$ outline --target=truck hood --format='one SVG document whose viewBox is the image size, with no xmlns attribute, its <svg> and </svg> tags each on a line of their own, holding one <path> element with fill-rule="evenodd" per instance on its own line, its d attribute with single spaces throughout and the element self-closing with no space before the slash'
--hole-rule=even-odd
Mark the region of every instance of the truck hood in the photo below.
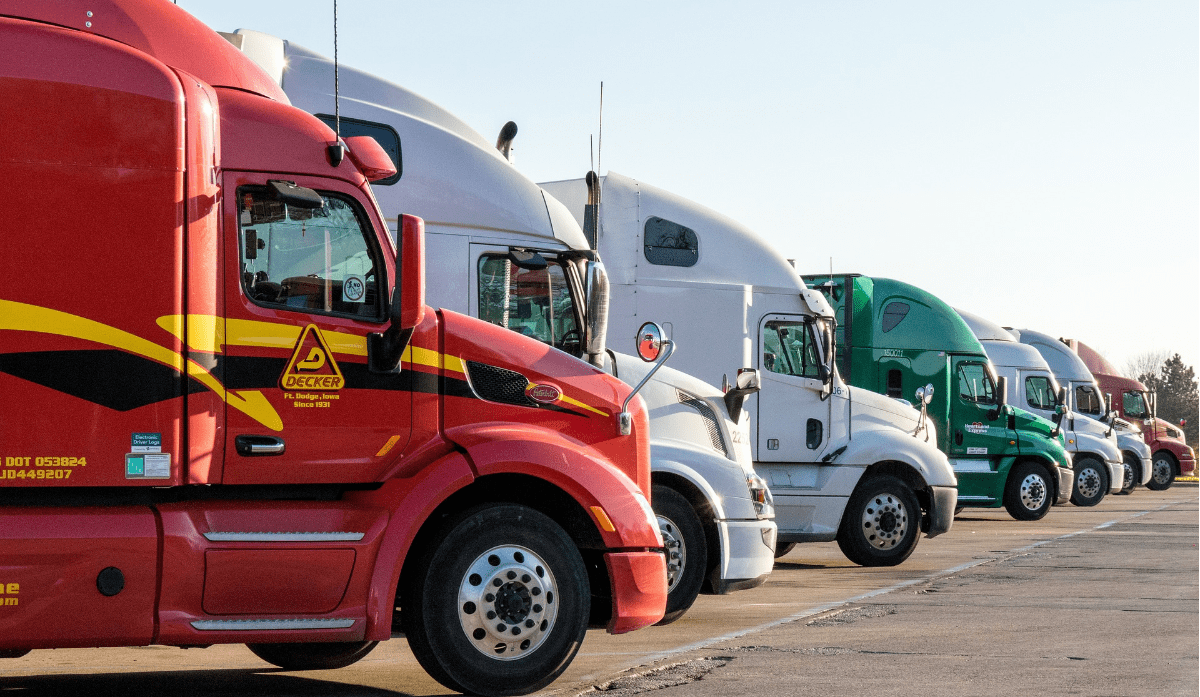
<svg viewBox="0 0 1200 697">
<path fill-rule="evenodd" d="M 874 423 L 881 427 L 893 427 L 911 434 L 915 431 L 920 420 L 920 412 L 905 401 L 889 397 L 857 387 L 847 387 L 852 404 L 855 428 L 865 423 Z M 931 420 L 926 418 L 923 430 L 927 428 L 931 442 L 936 442 L 936 432 Z"/>
<path fill-rule="evenodd" d="M 753 473 L 752 457 L 749 444 L 748 414 L 743 414 L 736 424 L 731 420 L 720 389 L 694 377 L 664 365 L 655 374 L 639 394 L 646 403 L 651 421 L 651 444 L 682 444 L 701 451 L 718 454 L 727 459 L 729 465 Z M 643 379 L 653 365 L 630 355 L 614 352 L 617 378 L 633 387 Z"/>
</svg>

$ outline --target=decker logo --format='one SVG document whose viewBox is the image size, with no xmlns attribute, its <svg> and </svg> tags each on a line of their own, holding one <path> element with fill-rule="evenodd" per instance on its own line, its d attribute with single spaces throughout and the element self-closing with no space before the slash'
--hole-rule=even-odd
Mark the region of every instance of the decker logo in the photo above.
<svg viewBox="0 0 1200 697">
<path fill-rule="evenodd" d="M 550 404 L 556 402 L 560 399 L 562 394 L 560 389 L 553 385 L 549 384 L 529 384 L 525 391 L 525 395 L 530 399 L 536 402 L 544 404 Z"/>
<path fill-rule="evenodd" d="M 280 387 L 285 390 L 293 390 L 316 389 L 329 391 L 338 390 L 344 386 L 345 380 L 318 328 L 314 325 L 308 325 L 301 334 L 288 365 L 280 379 Z"/>
</svg>

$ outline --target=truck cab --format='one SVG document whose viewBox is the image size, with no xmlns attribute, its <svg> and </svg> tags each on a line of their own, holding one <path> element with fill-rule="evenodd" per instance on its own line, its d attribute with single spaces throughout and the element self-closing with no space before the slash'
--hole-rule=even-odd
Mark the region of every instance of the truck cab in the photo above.
<svg viewBox="0 0 1200 697">
<path fill-rule="evenodd" d="M 9 658 L 41 648 L 245 643 L 262 659 L 291 670 L 349 666 L 400 629 L 422 666 L 449 689 L 486 695 L 523 694 L 545 687 L 570 665 L 590 624 L 619 634 L 658 622 L 666 606 L 666 565 L 651 494 L 647 409 L 629 387 L 610 375 L 530 338 L 425 303 L 425 236 L 421 219 L 402 214 L 394 240 L 368 184 L 399 169 L 372 137 L 344 137 L 290 103 L 271 78 L 217 34 L 173 4 L 151 0 L 101 0 L 94 2 L 9 2 L 0 18 L 0 112 L 16 138 L 0 152 L 0 171 L 22 205 L 6 216 L 0 274 L 0 499 L 0 567 L 7 570 L 0 655 Z M 60 282 L 46 282 L 47 258 Z"/>
<path fill-rule="evenodd" d="M 1179 475 L 1196 475 L 1196 458 L 1194 449 L 1186 444 L 1182 430 L 1155 415 L 1153 394 L 1139 381 L 1122 376 L 1119 370 L 1097 352 L 1082 342 L 1072 339 L 1060 339 L 1082 359 L 1106 395 L 1111 395 L 1110 406 L 1124 419 L 1141 428 L 1143 439 L 1152 451 L 1152 475 L 1146 486 L 1153 490 L 1164 490 L 1170 487 Z"/>
<path fill-rule="evenodd" d="M 658 317 L 674 341 L 697 350 L 681 351 L 674 366 L 707 382 L 725 382 L 732 366 L 758 370 L 762 388 L 746 401 L 755 469 L 767 480 L 774 497 L 781 555 L 801 542 L 836 540 L 849 559 L 862 565 L 894 565 L 905 561 L 923 532 L 933 536 L 949 530 L 956 498 L 956 480 L 945 456 L 937 449 L 935 428 L 912 407 L 848 385 L 836 371 L 833 311 L 822 295 L 803 286 L 790 264 L 756 234 L 735 221 L 690 200 L 611 171 L 590 186 L 584 178 L 540 184 L 581 222 L 598 217 L 597 244 L 612 273 L 609 327 L 617 336 L 631 331 L 649 316 Z M 877 498 L 889 502 L 883 508 L 867 504 Z"/>
<path fill-rule="evenodd" d="M 1152 472 L 1152 452 L 1143 439 L 1140 429 L 1117 415 L 1111 408 L 1097 381 L 1077 354 L 1061 341 L 1047 334 L 1027 329 L 1008 329 L 1010 333 L 1019 341 L 1036 349 L 1048 365 L 1065 392 L 1067 408 L 1073 417 L 1084 417 L 1103 425 L 1106 433 L 1110 431 L 1115 433 L 1122 458 L 1123 482 L 1119 493 L 1128 494 L 1137 486 L 1144 486 L 1149 482 Z M 1072 420 L 1067 425 L 1080 423 Z"/>
<path fill-rule="evenodd" d="M 1009 403 L 993 365 L 979 340 L 956 312 L 937 297 L 913 285 L 891 279 L 849 274 L 814 274 L 803 277 L 808 285 L 823 292 L 836 309 L 838 322 L 838 368 L 852 384 L 900 400 L 927 401 L 926 411 L 938 428 L 938 446 L 948 455 L 958 478 L 959 507 L 1003 507 L 1018 520 L 1039 520 L 1055 502 L 1065 502 L 1071 494 L 1073 477 L 1070 462 L 1050 423 Z"/>
<path fill-rule="evenodd" d="M 375 136 L 403 165 L 401 173 L 372 183 L 372 190 L 385 209 L 420 215 L 426 223 L 430 304 L 466 314 L 535 339 L 577 359 L 596 365 L 630 384 L 637 384 L 649 371 L 641 360 L 606 349 L 608 335 L 616 346 L 629 345 L 637 329 L 608 333 L 608 279 L 601 259 L 569 210 L 518 171 L 511 160 L 517 128 L 508 126 L 495 144 L 430 100 L 372 74 L 341 65 L 339 118 L 344 132 Z M 753 471 L 742 424 L 734 421 L 719 389 L 668 367 L 661 368 L 639 394 L 649 407 L 652 502 L 668 551 L 668 602 L 664 623 L 680 618 L 700 593 L 724 593 L 763 584 L 773 565 L 776 527 L 768 487 Z M 304 47 L 261 32 L 240 29 L 224 36 L 262 66 L 281 86 L 293 104 L 334 124 L 333 61 Z M 682 345 L 671 361 L 704 346 Z"/>
<path fill-rule="evenodd" d="M 1067 405 L 1065 396 L 1048 365 L 1037 350 L 1019 342 L 1007 330 L 976 315 L 958 311 L 980 341 L 998 373 L 1007 377 L 1008 397 L 1010 402 L 1055 423 L 1056 429 L 1061 432 L 1072 458 L 1075 478 L 1071 502 L 1078 506 L 1095 506 L 1111 491 L 1119 491 L 1123 484 L 1123 464 L 1115 433 L 1090 419 L 1076 418 Z"/>
</svg>

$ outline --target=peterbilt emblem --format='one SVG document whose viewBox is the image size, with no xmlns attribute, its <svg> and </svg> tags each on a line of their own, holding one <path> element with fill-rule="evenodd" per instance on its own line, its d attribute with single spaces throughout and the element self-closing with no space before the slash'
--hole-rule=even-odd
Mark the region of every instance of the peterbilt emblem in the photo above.
<svg viewBox="0 0 1200 697">
<path fill-rule="evenodd" d="M 530 384 L 525 391 L 525 395 L 530 399 L 536 402 L 544 404 L 551 404 L 558 401 L 562 394 L 561 390 L 555 386 L 550 384 Z"/>
</svg>

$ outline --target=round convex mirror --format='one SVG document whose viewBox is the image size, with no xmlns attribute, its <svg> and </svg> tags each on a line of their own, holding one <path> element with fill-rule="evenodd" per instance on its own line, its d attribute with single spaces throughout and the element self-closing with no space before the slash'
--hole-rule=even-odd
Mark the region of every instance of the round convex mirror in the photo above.
<svg viewBox="0 0 1200 697">
<path fill-rule="evenodd" d="M 651 362 L 657 359 L 661 353 L 663 341 L 661 328 L 653 322 L 647 322 L 640 327 L 635 338 L 637 354 L 646 362 Z"/>
</svg>

